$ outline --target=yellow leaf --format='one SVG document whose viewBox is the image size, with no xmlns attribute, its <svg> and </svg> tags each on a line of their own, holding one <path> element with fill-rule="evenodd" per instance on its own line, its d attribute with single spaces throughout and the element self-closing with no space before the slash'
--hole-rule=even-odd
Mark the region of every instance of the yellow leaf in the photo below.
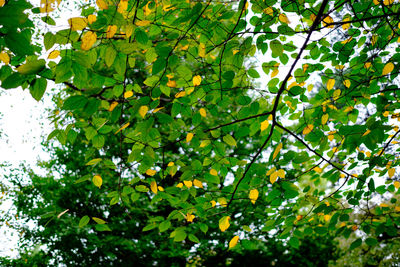
<svg viewBox="0 0 400 267">
<path fill-rule="evenodd" d="M 279 18 L 279 21 L 283 22 L 281 23 L 289 24 L 290 22 L 288 18 L 285 14 L 281 13 L 283 14 L 280 14 L 278 18 Z"/>
<path fill-rule="evenodd" d="M 122 14 L 124 14 L 128 7 L 128 1 L 120 1 L 118 5 L 117 13 L 118 12 Z"/>
<path fill-rule="evenodd" d="M 272 77 L 276 77 L 274 76 L 278 75 L 279 71 L 280 70 L 276 69 L 272 71 L 271 76 Z"/>
<path fill-rule="evenodd" d="M 115 25 L 109 25 L 107 28 L 106 34 L 106 38 L 108 38 L 109 39 L 113 37 L 117 31 L 117 26 Z"/>
<path fill-rule="evenodd" d="M 126 91 L 124 94 L 124 98 L 128 98 L 133 96 L 133 91 Z"/>
<path fill-rule="evenodd" d="M 210 145 L 210 140 L 203 140 L 202 142 L 201 140 L 200 147 L 201 148 L 206 147 L 209 143 Z"/>
<path fill-rule="evenodd" d="M 96 15 L 90 14 L 87 19 L 89 24 L 91 24 L 97 20 L 97 19 Z"/>
<path fill-rule="evenodd" d="M 259 193 L 257 189 L 254 189 L 250 190 L 249 194 L 249 198 L 254 205 L 257 199 L 258 199 Z"/>
<path fill-rule="evenodd" d="M 108 9 L 108 5 L 105 0 L 96 0 L 96 2 L 97 6 L 101 9 Z"/>
<path fill-rule="evenodd" d="M 329 118 L 329 115 L 328 114 L 324 114 L 321 119 L 322 126 L 323 124 L 324 126 L 327 122 Z"/>
<path fill-rule="evenodd" d="M 279 143 L 275 149 L 275 150 L 273 154 L 273 158 L 274 160 L 279 153 L 282 147 L 282 143 Z"/>
<path fill-rule="evenodd" d="M 236 235 L 236 236 L 233 237 L 229 243 L 229 248 L 232 248 L 236 246 L 238 242 L 239 238 L 240 237 Z"/>
<path fill-rule="evenodd" d="M 303 130 L 303 135 L 306 135 L 312 131 L 314 127 L 312 124 L 310 124 L 306 126 Z"/>
<path fill-rule="evenodd" d="M 329 79 L 327 83 L 327 89 L 328 91 L 332 89 L 334 87 L 335 83 L 335 79 Z"/>
<path fill-rule="evenodd" d="M 1 52 L 0 55 L 0 61 L 4 62 L 7 66 L 8 65 L 10 61 L 10 58 L 8 54 L 4 52 Z"/>
<path fill-rule="evenodd" d="M 400 212 L 400 206 L 396 206 L 395 209 L 395 211 Z"/>
<path fill-rule="evenodd" d="M 202 43 L 200 43 L 199 48 L 199 56 L 203 58 L 206 56 L 206 48 L 204 44 Z"/>
<path fill-rule="evenodd" d="M 214 207 L 216 206 L 216 201 L 212 200 L 210 202 L 213 208 Z"/>
<path fill-rule="evenodd" d="M 165 189 L 161 186 L 156 187 L 159 189 L 157 190 L 163 192 L 164 190 Z"/>
<path fill-rule="evenodd" d="M 60 51 L 58 50 L 54 50 L 48 55 L 48 59 L 53 59 L 57 58 L 60 54 Z"/>
<path fill-rule="evenodd" d="M 146 26 L 150 25 L 151 21 L 147 20 L 143 20 L 141 21 L 137 21 L 135 24 L 138 26 Z"/>
<path fill-rule="evenodd" d="M 154 113 L 155 113 L 163 109 L 164 109 L 164 107 L 160 107 L 155 109 L 151 112 Z"/>
<path fill-rule="evenodd" d="M 273 167 L 273 168 L 269 170 L 266 174 L 268 176 L 272 174 L 272 173 L 276 171 L 276 167 Z"/>
<path fill-rule="evenodd" d="M 95 175 L 92 180 L 93 184 L 97 187 L 100 188 L 102 184 L 102 180 L 101 176 L 97 175 Z"/>
<path fill-rule="evenodd" d="M 346 80 L 342 83 L 344 83 L 345 87 L 349 88 L 351 84 L 350 80 Z"/>
<path fill-rule="evenodd" d="M 350 23 L 344 23 L 346 24 L 342 24 L 343 31 L 344 30 L 346 30 L 350 28 Z M 346 18 L 342 21 L 345 22 L 350 21 L 350 18 Z"/>
<path fill-rule="evenodd" d="M 382 74 L 382 76 L 386 75 L 390 73 L 394 70 L 394 64 L 392 62 L 388 62 L 390 63 L 387 63 L 383 69 Z"/>
<path fill-rule="evenodd" d="M 199 112 L 202 117 L 206 117 L 207 115 L 207 113 L 205 109 L 204 108 L 200 108 L 199 111 Z"/>
<path fill-rule="evenodd" d="M 261 128 L 260 126 L 261 131 L 263 131 L 267 129 L 269 125 L 269 121 L 267 120 L 263 120 L 265 121 L 261 122 Z"/>
<path fill-rule="evenodd" d="M 361 136 L 364 136 L 368 135 L 371 131 L 372 130 L 367 129 L 367 131 Z"/>
<path fill-rule="evenodd" d="M 178 92 L 176 95 L 175 93 L 175 98 L 178 98 L 183 97 L 187 94 L 186 93 L 185 91 L 182 91 Z"/>
<path fill-rule="evenodd" d="M 383 207 L 389 207 L 389 205 L 385 203 L 382 203 L 378 206 Z"/>
<path fill-rule="evenodd" d="M 167 86 L 173 88 L 175 88 L 177 86 L 176 81 L 172 80 L 170 80 L 167 82 Z"/>
<path fill-rule="evenodd" d="M 319 167 L 315 167 L 312 169 L 318 173 L 322 173 L 322 169 Z"/>
<path fill-rule="evenodd" d="M 273 9 L 270 7 L 268 7 L 264 9 L 263 12 L 268 15 L 271 16 L 273 16 Z"/>
<path fill-rule="evenodd" d="M 328 16 L 324 18 L 323 21 L 323 25 L 326 27 L 330 28 L 334 28 L 334 25 L 327 25 L 330 24 L 334 22 L 332 18 L 333 17 Z"/>
<path fill-rule="evenodd" d="M 285 178 L 285 171 L 283 169 L 279 169 L 277 172 L 277 175 L 282 178 Z"/>
<path fill-rule="evenodd" d="M 170 167 L 175 165 L 174 162 L 169 162 L 167 166 Z"/>
<path fill-rule="evenodd" d="M 399 181 L 395 181 L 394 183 L 394 187 L 397 189 L 399 189 L 400 187 L 400 182 Z"/>
<path fill-rule="evenodd" d="M 222 232 L 226 231 L 229 228 L 230 224 L 229 222 L 230 218 L 229 216 L 226 216 L 222 217 L 219 221 L 219 227 Z"/>
<path fill-rule="evenodd" d="M 0 7 L 3 7 L 5 3 L 5 0 L 0 0 Z"/>
<path fill-rule="evenodd" d="M 85 33 L 82 38 L 81 49 L 86 51 L 87 50 L 88 50 L 93 46 L 97 39 L 97 37 L 96 33 L 92 32 L 93 31 L 89 31 Z"/>
<path fill-rule="evenodd" d="M 395 168 L 392 168 L 388 170 L 388 174 L 391 179 L 394 175 L 395 173 Z"/>
<path fill-rule="evenodd" d="M 196 216 L 189 213 L 188 214 L 187 212 L 186 217 L 187 222 L 193 222 L 193 221 L 195 217 Z"/>
<path fill-rule="evenodd" d="M 144 11 L 144 15 L 147 16 L 151 14 L 151 9 L 148 7 L 151 2 L 149 1 L 143 9 Z"/>
<path fill-rule="evenodd" d="M 341 91 L 342 90 L 338 89 L 334 91 L 332 96 L 334 100 L 336 100 L 340 97 L 341 93 Z"/>
<path fill-rule="evenodd" d="M 145 173 L 150 176 L 154 176 L 156 174 L 156 170 L 148 169 L 148 171 L 147 169 Z"/>
<path fill-rule="evenodd" d="M 178 183 L 176 186 L 176 187 L 181 188 L 183 187 L 183 183 Z"/>
<path fill-rule="evenodd" d="M 200 75 L 195 75 L 197 76 L 193 76 L 193 86 L 198 86 L 202 83 L 201 82 L 202 79 Z"/>
<path fill-rule="evenodd" d="M 183 181 L 184 185 L 188 188 L 191 188 L 193 186 L 193 182 L 191 181 L 185 181 L 187 180 Z"/>
<path fill-rule="evenodd" d="M 389 111 L 385 111 L 385 113 L 384 111 L 382 115 L 385 117 L 388 117 L 389 115 Z"/>
<path fill-rule="evenodd" d="M 157 184 L 155 181 L 152 181 L 150 185 L 150 187 L 151 191 L 155 194 L 157 194 L 158 191 Z"/>
<path fill-rule="evenodd" d="M 188 50 L 189 46 L 188 44 L 184 46 L 181 46 L 180 49 L 181 51 L 185 51 Z"/>
<path fill-rule="evenodd" d="M 40 6 L 39 8 L 41 13 L 48 13 L 54 11 L 54 9 L 53 5 L 55 1 L 53 0 L 41 0 Z"/>
<path fill-rule="evenodd" d="M 144 118 L 146 115 L 149 109 L 147 106 L 141 106 L 139 109 L 139 113 L 142 118 Z"/>
<path fill-rule="evenodd" d="M 128 127 L 130 124 L 128 121 L 127 123 L 120 127 L 115 133 L 116 134 L 121 131 Z"/>
<path fill-rule="evenodd" d="M 330 140 L 331 142 L 334 138 L 334 135 L 328 135 L 329 142 Z"/>
<path fill-rule="evenodd" d="M 331 218 L 331 216 L 329 215 L 324 215 L 324 219 L 327 223 Z"/>
<path fill-rule="evenodd" d="M 71 30 L 76 31 L 80 31 L 84 29 L 87 25 L 87 19 L 82 17 L 74 17 L 76 18 L 72 18 L 68 19 L 68 22 L 70 26 Z"/>
<path fill-rule="evenodd" d="M 394 0 L 384 0 L 383 3 L 385 5 L 390 5 L 394 3 Z"/>
<path fill-rule="evenodd" d="M 186 137 L 186 142 L 189 143 L 192 139 L 194 135 L 193 133 L 188 133 Z"/>
<path fill-rule="evenodd" d="M 117 103 L 119 102 L 115 101 L 113 102 L 112 102 L 108 110 L 109 112 L 110 110 L 110 112 L 114 110 L 114 108 L 119 104 Z"/>
<path fill-rule="evenodd" d="M 218 172 L 214 169 L 211 169 L 210 172 L 210 174 L 214 176 L 218 176 Z"/>
<path fill-rule="evenodd" d="M 270 180 L 271 184 L 274 184 L 276 181 L 278 177 L 278 172 L 275 172 L 270 175 Z"/>
<path fill-rule="evenodd" d="M 203 186 L 202 182 L 196 179 L 193 180 L 193 185 L 199 188 L 203 188 Z"/>
</svg>

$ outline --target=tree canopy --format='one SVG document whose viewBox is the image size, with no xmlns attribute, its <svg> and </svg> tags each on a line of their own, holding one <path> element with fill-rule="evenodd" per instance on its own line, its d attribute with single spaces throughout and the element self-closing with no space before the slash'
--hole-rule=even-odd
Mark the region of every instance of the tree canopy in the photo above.
<svg viewBox="0 0 400 267">
<path fill-rule="evenodd" d="M 74 235 L 93 233 L 97 246 L 91 249 L 99 252 L 105 239 L 114 237 L 113 232 L 136 231 L 122 241 L 121 246 L 132 246 L 139 237 L 148 242 L 149 250 L 157 249 L 187 259 L 189 250 L 200 250 L 217 242 L 221 249 L 239 251 L 255 241 L 261 244 L 272 238 L 297 250 L 315 236 L 351 238 L 350 249 L 362 248 L 373 249 L 399 237 L 400 209 L 398 165 L 399 104 L 398 86 L 399 82 L 400 3 L 396 1 L 313 0 L 217 1 L 169 0 L 90 1 L 80 4 L 81 16 L 68 19 L 68 28 L 53 27 L 61 1 L 42 0 L 40 7 L 34 7 L 24 0 L 0 2 L 1 88 L 29 88 L 33 98 L 40 100 L 49 85 L 56 84 L 52 117 L 54 130 L 47 139 L 73 154 L 73 158 L 52 161 L 61 175 L 33 178 L 32 183 L 46 183 L 41 206 L 33 199 L 29 210 L 48 215 L 46 225 L 61 226 Z M 35 18 L 47 24 L 41 38 L 31 40 Z M 21 207 L 21 216 L 28 214 L 34 218 L 31 212 Z M 66 197 L 72 189 L 79 199 Z M 117 254 L 104 256 L 105 262 Z M 177 254 L 170 248 L 178 246 Z"/>
</svg>

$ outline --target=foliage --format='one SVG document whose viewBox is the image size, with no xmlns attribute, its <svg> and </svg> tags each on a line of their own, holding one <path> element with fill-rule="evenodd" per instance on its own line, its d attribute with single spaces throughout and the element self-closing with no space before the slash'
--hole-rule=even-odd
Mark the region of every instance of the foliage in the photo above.
<svg viewBox="0 0 400 267">
<path fill-rule="evenodd" d="M 50 52 L 46 61 L 37 54 L 29 56 L 23 64 L 17 60 L 2 66 L 0 78 L 4 88 L 21 86 L 30 88 L 33 96 L 39 100 L 50 80 L 65 86 L 53 116 L 55 128 L 48 139 L 56 138 L 62 145 L 73 144 L 80 135 L 84 135 L 89 148 L 81 151 L 81 161 L 87 165 L 76 177 L 76 190 L 90 191 L 91 195 L 110 199 L 107 222 L 117 219 L 127 206 L 136 205 L 147 224 L 139 227 L 151 236 L 158 234 L 167 242 L 194 242 L 213 239 L 212 233 L 220 230 L 226 250 L 232 238 L 240 237 L 237 247 L 231 242 L 231 250 L 240 250 L 246 224 L 254 230 L 244 238 L 257 238 L 272 231 L 296 249 L 307 236 L 330 234 L 346 238 L 356 236 L 350 246 L 351 250 L 364 245 L 374 248 L 383 236 L 398 237 L 400 215 L 398 169 L 399 99 L 398 93 L 400 4 L 392 0 L 356 1 L 298 1 L 280 0 L 227 2 L 201 1 L 98 1 L 83 5 L 81 17 L 69 19 L 70 28 L 46 33 L 43 40 L 44 49 Z M 119 231 L 110 224 L 102 224 L 89 218 L 101 216 L 99 210 L 85 209 L 69 203 L 68 209 L 78 209 L 81 220 L 72 225 Z M 18 59 L 14 44 L 8 43 L 10 57 Z M 163 215 L 145 212 L 162 205 Z M 255 80 L 260 77 L 269 81 L 257 86 Z"/>
</svg>

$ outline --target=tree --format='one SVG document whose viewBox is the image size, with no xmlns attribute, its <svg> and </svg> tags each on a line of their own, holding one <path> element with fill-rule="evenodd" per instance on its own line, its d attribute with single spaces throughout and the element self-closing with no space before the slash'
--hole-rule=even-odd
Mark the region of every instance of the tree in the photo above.
<svg viewBox="0 0 400 267">
<path fill-rule="evenodd" d="M 49 79 L 67 87 L 57 101 L 58 107 L 54 114 L 55 129 L 49 138 L 56 138 L 62 145 L 76 141 L 77 136 L 84 134 L 89 148 L 81 152 L 86 165 L 86 172 L 76 179 L 96 194 L 111 197 L 110 210 L 117 204 L 121 211 L 134 200 L 143 199 L 139 204 L 143 211 L 163 205 L 163 214 L 148 214 L 144 231 L 158 231 L 167 228 L 162 234 L 176 242 L 195 242 L 199 239 L 213 240 L 206 229 L 219 229 L 225 240 L 224 247 L 234 247 L 247 224 L 255 230 L 245 238 L 256 238 L 263 232 L 277 231 L 278 236 L 297 249 L 304 237 L 312 234 L 356 237 L 349 247 L 354 249 L 364 244 L 373 247 L 383 239 L 389 240 L 399 235 L 399 183 L 396 173 L 398 163 L 398 78 L 399 4 L 393 0 L 375 1 L 246 1 L 221 3 L 212 1 L 98 1 L 82 6 L 82 17 L 68 19 L 71 28 L 44 34 L 43 47 L 50 51 L 48 63 L 34 55 L 28 57 L 25 63 L 15 62 L 2 67 L 2 86 L 11 80 L 15 86 L 29 87 L 34 97 L 40 98 Z M 80 226 L 99 224 L 90 218 L 98 215 L 81 211 Z M 266 84 L 255 86 L 254 79 L 270 75 Z M 261 66 L 254 60 L 266 56 Z"/>
</svg>

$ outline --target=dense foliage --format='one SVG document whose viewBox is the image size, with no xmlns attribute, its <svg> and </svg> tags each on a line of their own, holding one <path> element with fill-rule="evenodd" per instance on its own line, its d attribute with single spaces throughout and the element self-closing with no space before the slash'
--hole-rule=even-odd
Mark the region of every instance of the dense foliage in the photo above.
<svg viewBox="0 0 400 267">
<path fill-rule="evenodd" d="M 282 0 L 228 2 L 179 0 L 163 1 L 122 1 L 100 0 L 83 4 L 81 16 L 68 19 L 69 29 L 45 32 L 42 43 L 43 52 L 29 43 L 32 25 L 24 10 L 42 14 L 44 23 L 54 24 L 51 14 L 58 2 L 43 0 L 40 8 L 32 8 L 22 0 L 0 2 L 3 14 L 16 13 L 15 19 L 2 21 L 0 44 L 2 48 L 0 78 L 4 89 L 19 87 L 28 88 L 35 99 L 41 99 L 49 80 L 63 86 L 55 100 L 57 107 L 52 116 L 55 128 L 48 140 L 57 140 L 75 159 L 53 163 L 63 169 L 61 178 L 36 178 L 48 186 L 55 185 L 56 191 L 40 192 L 43 196 L 42 214 L 52 211 L 49 224 L 59 225 L 75 241 L 80 231 L 93 240 L 93 251 L 100 253 L 106 239 L 118 236 L 118 245 L 130 247 L 138 238 L 147 245 L 148 252 L 160 250 L 153 262 L 163 261 L 171 254 L 186 262 L 190 250 L 198 251 L 212 244 L 237 251 L 253 240 L 266 241 L 269 235 L 277 242 L 298 249 L 308 242 L 309 236 L 335 236 L 352 239 L 349 249 L 382 246 L 399 236 L 400 215 L 398 167 L 399 99 L 398 90 L 400 26 L 400 4 L 392 0 L 357 1 L 347 0 L 298 1 Z M 124 257 L 108 250 L 100 262 Z M 72 198 L 64 196 L 62 186 L 82 197 Z M 136 231 L 124 240 L 122 232 L 132 228 Z M 39 212 L 36 201 L 31 198 L 31 208 Z M 28 42 L 9 41 L 16 36 Z M 21 215 L 31 212 L 21 209 Z M 48 204 L 58 199 L 57 205 Z"/>
</svg>

